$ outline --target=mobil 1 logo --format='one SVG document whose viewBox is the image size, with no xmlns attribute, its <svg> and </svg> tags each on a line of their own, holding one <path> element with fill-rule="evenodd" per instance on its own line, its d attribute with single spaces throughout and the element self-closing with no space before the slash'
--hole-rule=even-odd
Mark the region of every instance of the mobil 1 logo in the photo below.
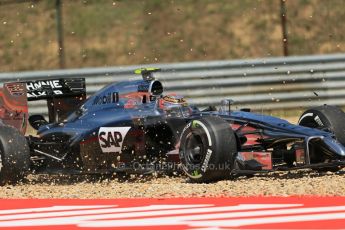
<svg viewBox="0 0 345 230">
<path fill-rule="evenodd" d="M 122 151 L 122 147 L 123 141 L 124 141 L 127 134 L 131 127 L 101 127 L 99 130 L 98 137 L 99 143 L 102 150 L 102 152 L 108 152 L 121 153 Z"/>
</svg>

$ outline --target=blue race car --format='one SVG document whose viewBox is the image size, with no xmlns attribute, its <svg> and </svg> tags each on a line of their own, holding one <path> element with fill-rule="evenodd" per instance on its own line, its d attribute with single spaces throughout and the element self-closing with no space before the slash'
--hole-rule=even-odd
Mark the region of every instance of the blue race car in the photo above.
<svg viewBox="0 0 345 230">
<path fill-rule="evenodd" d="M 336 171 L 345 166 L 345 113 L 337 107 L 326 105 L 310 109 L 303 113 L 297 126 L 278 118 L 252 113 L 247 109 L 236 111 L 231 110 L 231 100 L 223 100 L 219 110 L 212 106 L 202 110 L 188 104 L 184 97 L 173 94 L 165 95 L 162 83 L 154 78 L 154 73 L 160 69 L 148 68 L 134 71 L 143 77 L 139 80 L 132 80 L 112 83 L 86 99 L 85 80 L 81 78 L 74 78 L 5 83 L 1 92 L 0 103 L 0 115 L 2 123 L 0 127 L 1 158 L 0 167 L 0 184 L 12 183 L 21 179 L 28 173 L 53 173 L 110 174 L 118 172 L 133 173 L 150 173 L 154 171 L 169 171 L 182 170 L 193 182 L 207 182 L 225 179 L 232 175 L 250 174 L 280 170 L 291 170 L 305 168 Z M 46 100 L 48 109 L 48 121 L 41 115 L 28 115 L 27 101 Z M 37 135 L 25 135 L 27 121 L 37 131 Z"/>
</svg>

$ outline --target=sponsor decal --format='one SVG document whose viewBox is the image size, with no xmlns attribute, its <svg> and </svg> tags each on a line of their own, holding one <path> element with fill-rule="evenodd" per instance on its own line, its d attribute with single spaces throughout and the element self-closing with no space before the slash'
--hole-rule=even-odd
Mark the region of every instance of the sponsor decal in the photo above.
<svg viewBox="0 0 345 230">
<path fill-rule="evenodd" d="M 212 154 L 212 150 L 211 149 L 207 149 L 207 151 L 204 162 L 203 163 L 201 169 L 203 172 L 206 172 L 207 167 L 208 169 L 208 164 Z"/>
<path fill-rule="evenodd" d="M 19 200 L 7 199 L 1 200 L 0 219 L 0 229 L 111 229 L 231 229 L 344 229 L 345 215 L 344 197 L 225 197 L 221 198 L 185 198 L 133 199 L 77 200 L 66 199 L 62 200 L 48 200 L 40 199 L 36 200 L 24 199 Z"/>
<path fill-rule="evenodd" d="M 26 83 L 27 93 L 27 97 L 33 97 L 46 96 L 47 94 L 47 92 L 43 89 L 46 87 L 52 89 L 52 91 L 55 95 L 59 95 L 63 94 L 62 90 L 63 86 L 61 84 L 59 80 L 41 80 L 37 81 L 29 82 Z"/>
<path fill-rule="evenodd" d="M 27 92 L 27 97 L 29 98 L 36 97 L 47 96 L 47 92 L 45 91 L 38 91 L 34 92 Z M 63 93 L 62 91 L 58 90 L 53 90 L 53 94 L 56 95 L 62 95 Z"/>
<path fill-rule="evenodd" d="M 324 126 L 323 122 L 321 120 L 318 115 L 314 117 L 314 119 L 319 126 Z"/>
<path fill-rule="evenodd" d="M 104 104 L 117 103 L 119 100 L 119 96 L 118 92 L 110 92 L 104 95 L 98 96 L 97 95 L 94 99 L 92 105 L 100 105 Z"/>
<path fill-rule="evenodd" d="M 59 80 L 41 80 L 39 81 L 31 82 L 27 82 L 26 86 L 27 90 L 37 90 L 45 86 L 49 86 L 53 89 L 62 88 L 62 85 L 61 85 Z"/>
<path fill-rule="evenodd" d="M 101 127 L 99 130 L 98 137 L 99 143 L 101 148 L 103 152 L 108 152 L 121 153 L 122 151 L 122 147 L 123 141 L 124 141 L 127 134 L 131 127 Z"/>
</svg>

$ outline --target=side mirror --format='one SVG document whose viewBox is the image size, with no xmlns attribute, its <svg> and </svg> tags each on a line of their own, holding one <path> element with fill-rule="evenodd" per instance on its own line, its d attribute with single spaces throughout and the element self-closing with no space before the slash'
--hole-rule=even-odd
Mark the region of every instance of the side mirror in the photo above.
<svg viewBox="0 0 345 230">
<path fill-rule="evenodd" d="M 235 104 L 234 103 L 234 100 L 230 99 L 223 99 L 221 102 L 220 112 L 231 112 L 231 105 Z"/>
</svg>

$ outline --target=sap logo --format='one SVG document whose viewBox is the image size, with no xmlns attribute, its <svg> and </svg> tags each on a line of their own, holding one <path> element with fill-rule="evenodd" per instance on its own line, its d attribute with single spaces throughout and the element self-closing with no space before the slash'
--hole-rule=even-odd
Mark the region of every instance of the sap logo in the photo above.
<svg viewBox="0 0 345 230">
<path fill-rule="evenodd" d="M 100 146 L 102 150 L 102 152 L 108 152 L 121 153 L 122 151 L 122 145 L 128 132 L 131 127 L 101 127 L 99 130 L 98 137 Z"/>
<path fill-rule="evenodd" d="M 101 147 L 106 148 L 108 148 L 112 146 L 112 145 L 116 147 L 120 147 L 120 143 L 123 141 L 122 136 L 123 135 L 119 132 L 102 132 L 99 134 L 99 138 L 101 142 Z"/>
<path fill-rule="evenodd" d="M 314 117 L 314 119 L 317 123 L 318 125 L 322 127 L 323 125 L 324 127 L 324 125 L 319 116 L 318 115 Z"/>
</svg>

